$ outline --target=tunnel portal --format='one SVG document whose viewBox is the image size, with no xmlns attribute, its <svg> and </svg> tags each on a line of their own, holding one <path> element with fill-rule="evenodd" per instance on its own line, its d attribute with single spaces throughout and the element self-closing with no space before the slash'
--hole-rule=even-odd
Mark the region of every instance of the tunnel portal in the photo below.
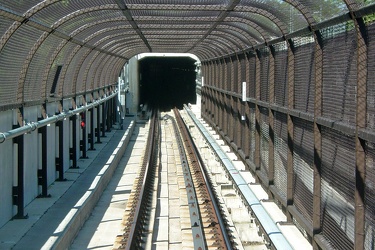
<svg viewBox="0 0 375 250">
<path fill-rule="evenodd" d="M 196 82 L 195 59 L 188 57 L 148 57 L 140 60 L 139 70 L 140 74 L 140 104 L 146 104 L 150 108 L 157 108 L 163 111 L 169 110 L 174 107 L 181 108 L 185 104 L 189 103 L 196 104 L 196 95 L 195 88 Z"/>
</svg>

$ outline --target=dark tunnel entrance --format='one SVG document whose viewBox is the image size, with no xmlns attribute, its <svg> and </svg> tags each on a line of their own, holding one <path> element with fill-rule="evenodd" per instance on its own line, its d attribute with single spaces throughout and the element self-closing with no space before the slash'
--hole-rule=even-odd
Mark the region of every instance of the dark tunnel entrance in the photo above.
<svg viewBox="0 0 375 250">
<path fill-rule="evenodd" d="M 189 103 L 196 104 L 196 84 L 195 59 L 188 57 L 147 57 L 139 61 L 140 83 L 140 104 L 146 104 L 150 108 L 157 108 L 162 111 L 167 111 L 175 107 L 182 109 L 184 103 L 185 104 Z"/>
</svg>

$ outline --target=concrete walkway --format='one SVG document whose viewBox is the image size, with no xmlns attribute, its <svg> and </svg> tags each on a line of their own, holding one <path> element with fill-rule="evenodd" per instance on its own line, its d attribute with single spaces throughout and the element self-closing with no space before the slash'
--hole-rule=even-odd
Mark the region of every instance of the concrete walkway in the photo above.
<svg viewBox="0 0 375 250">
<path fill-rule="evenodd" d="M 111 180 L 99 200 L 96 207 L 92 211 L 91 215 L 83 226 L 69 249 L 73 250 L 92 249 L 108 250 L 113 249 L 113 245 L 115 241 L 116 236 L 122 232 L 122 221 L 128 199 L 132 190 L 133 184 L 135 179 L 138 175 L 141 161 L 143 156 L 147 138 L 148 130 L 148 124 L 140 123 L 137 122 L 125 152 L 116 169 Z"/>
<path fill-rule="evenodd" d="M 14 220 L 10 221 L 0 229 L 0 250 L 8 249 L 23 250 L 63 248 L 67 245 L 69 246 L 76 233 L 76 230 L 80 228 L 96 203 L 107 184 L 117 166 L 119 160 L 113 155 L 118 151 L 125 150 L 129 131 L 128 127 L 134 127 L 131 116 L 124 121 L 124 129 L 120 130 L 114 129 L 110 132 L 106 132 L 106 137 L 101 137 L 101 144 L 95 144 L 95 150 L 87 152 L 88 159 L 78 159 L 78 169 L 69 169 L 65 174 L 66 181 L 62 182 L 54 182 L 49 188 L 48 193 L 52 196 L 49 198 L 39 198 L 34 200 L 24 208 L 28 215 L 28 219 Z"/>
</svg>

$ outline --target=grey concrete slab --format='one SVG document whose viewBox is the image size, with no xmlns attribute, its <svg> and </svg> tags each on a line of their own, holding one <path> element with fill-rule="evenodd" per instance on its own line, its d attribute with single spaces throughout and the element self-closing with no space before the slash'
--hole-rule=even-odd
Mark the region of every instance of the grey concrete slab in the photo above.
<svg viewBox="0 0 375 250">
<path fill-rule="evenodd" d="M 169 228 L 168 217 L 157 217 L 155 223 L 156 228 L 160 229 L 159 230 L 155 230 L 153 236 L 153 242 L 165 242 L 169 243 L 168 242 L 169 235 L 168 237 L 169 232 Z"/>
<path fill-rule="evenodd" d="M 166 198 L 158 198 L 158 215 L 161 217 L 168 217 L 169 213 L 169 201 L 168 197 L 164 197 Z"/>
</svg>

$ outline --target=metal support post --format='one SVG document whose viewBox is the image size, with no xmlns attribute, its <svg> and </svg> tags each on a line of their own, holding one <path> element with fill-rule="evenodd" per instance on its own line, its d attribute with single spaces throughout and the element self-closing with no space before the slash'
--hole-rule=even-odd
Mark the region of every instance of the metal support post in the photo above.
<svg viewBox="0 0 375 250">
<path fill-rule="evenodd" d="M 90 149 L 88 150 L 95 150 L 94 145 L 94 139 L 95 135 L 94 128 L 94 108 L 93 108 L 89 110 L 90 114 L 90 132 L 89 137 Z"/>
<path fill-rule="evenodd" d="M 100 126 L 101 128 L 100 119 L 100 106 L 101 105 L 97 106 L 96 111 L 97 109 L 96 123 L 97 121 L 96 131 L 96 135 L 97 139 L 96 143 L 101 143 L 100 136 Z"/>
<path fill-rule="evenodd" d="M 106 102 L 106 118 L 107 130 L 105 131 L 110 132 L 111 132 L 112 120 L 112 99 L 111 99 Z"/>
<path fill-rule="evenodd" d="M 106 137 L 105 135 L 106 119 L 106 110 L 107 102 L 104 102 L 102 105 L 102 124 L 101 122 L 102 128 L 101 126 L 102 133 L 102 137 Z"/>
<path fill-rule="evenodd" d="M 117 106 L 118 102 L 116 98 L 111 99 L 113 100 L 112 104 L 113 103 L 112 107 L 114 108 L 112 108 L 113 112 L 113 120 L 112 124 L 117 124 L 115 123 L 119 120 L 118 117 L 118 113 Z"/>
<path fill-rule="evenodd" d="M 269 154 L 268 161 L 268 185 L 274 185 L 275 173 L 275 113 L 270 107 L 268 108 L 269 124 L 269 146 L 268 150 Z M 275 54 L 276 54 L 274 45 L 270 45 L 269 48 L 270 52 L 269 57 L 269 100 L 270 104 L 274 104 L 275 102 Z M 268 194 L 272 197 L 271 193 L 268 187 Z"/>
<path fill-rule="evenodd" d="M 27 219 L 29 215 L 24 215 L 24 161 L 24 134 L 13 139 L 13 143 L 17 144 L 17 186 L 13 186 L 13 204 L 17 206 L 17 214 L 13 217 L 16 219 Z"/>
<path fill-rule="evenodd" d="M 70 117 L 70 119 L 72 122 L 72 148 L 70 148 L 70 160 L 72 160 L 72 166 L 69 168 L 79 168 L 77 165 L 77 128 L 76 119 L 77 121 L 76 115 L 74 115 Z"/>
<path fill-rule="evenodd" d="M 58 181 L 66 181 L 66 179 L 64 177 L 64 162 L 63 158 L 64 152 L 64 141 L 63 143 L 64 137 L 63 120 L 61 120 L 56 123 L 56 124 L 59 129 L 58 138 L 59 136 L 59 144 L 58 148 L 59 152 L 59 157 L 56 158 L 56 171 L 57 171 L 59 176 L 57 180 Z"/>
<path fill-rule="evenodd" d="M 47 164 L 47 126 L 45 126 L 38 129 L 38 133 L 40 133 L 42 138 L 42 156 L 41 154 L 42 164 L 41 169 L 38 169 L 38 174 L 37 172 L 38 180 L 38 184 L 42 189 L 42 193 L 38 196 L 39 198 L 50 197 L 48 193 Z"/>
<path fill-rule="evenodd" d="M 315 38 L 315 70 L 315 89 L 314 112 L 314 155 L 313 176 L 314 180 L 313 191 L 313 240 L 312 244 L 314 249 L 319 249 L 315 236 L 321 233 L 321 184 L 322 178 L 321 174 L 322 162 L 322 143 L 321 126 L 316 122 L 316 118 L 321 116 L 322 112 L 322 86 L 323 78 L 322 80 L 323 62 L 323 45 L 321 33 L 318 31 L 314 32 Z"/>
<path fill-rule="evenodd" d="M 85 111 L 81 113 L 81 122 L 80 122 L 82 134 L 82 140 L 80 142 L 80 149 L 82 152 L 82 159 L 87 159 L 87 138 L 86 121 L 86 111 Z"/>
</svg>

